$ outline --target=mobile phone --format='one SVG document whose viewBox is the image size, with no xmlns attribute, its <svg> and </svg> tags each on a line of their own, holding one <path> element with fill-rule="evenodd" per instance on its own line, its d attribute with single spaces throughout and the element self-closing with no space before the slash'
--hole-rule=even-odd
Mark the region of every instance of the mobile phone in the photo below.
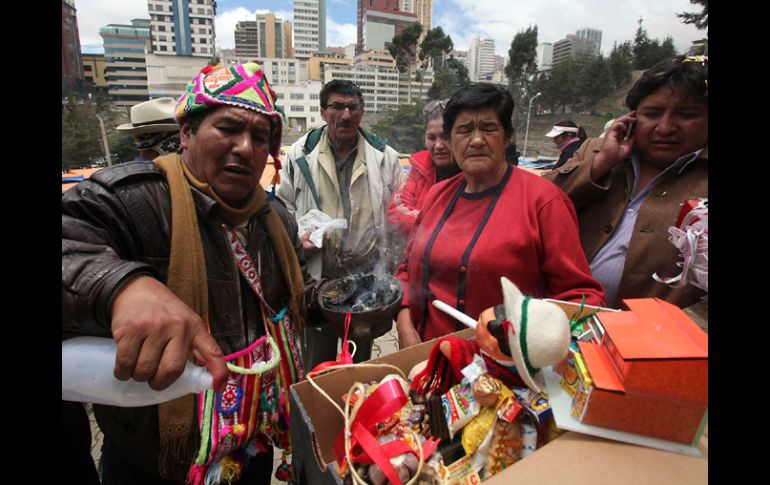
<svg viewBox="0 0 770 485">
<path fill-rule="evenodd" d="M 635 128 L 635 121 L 631 121 L 625 124 L 625 132 L 624 141 L 626 141 L 630 139 L 634 134 Z"/>
</svg>

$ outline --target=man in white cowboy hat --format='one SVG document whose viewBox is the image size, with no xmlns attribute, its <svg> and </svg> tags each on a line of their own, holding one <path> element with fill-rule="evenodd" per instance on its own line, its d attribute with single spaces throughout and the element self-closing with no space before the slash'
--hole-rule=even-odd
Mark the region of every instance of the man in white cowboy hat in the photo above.
<svg viewBox="0 0 770 485">
<path fill-rule="evenodd" d="M 133 105 L 130 111 L 131 122 L 119 125 L 116 129 L 120 132 L 133 136 L 134 142 L 139 153 L 137 160 L 153 160 L 158 157 L 172 153 L 176 153 L 179 149 L 179 126 L 174 119 L 176 100 L 170 97 L 162 97 Z"/>
</svg>

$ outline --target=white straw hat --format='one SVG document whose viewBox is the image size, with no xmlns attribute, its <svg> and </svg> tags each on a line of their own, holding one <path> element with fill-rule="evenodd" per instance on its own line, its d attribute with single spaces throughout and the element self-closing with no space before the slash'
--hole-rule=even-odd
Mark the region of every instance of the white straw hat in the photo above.
<svg viewBox="0 0 770 485">
<path fill-rule="evenodd" d="M 176 100 L 170 97 L 163 97 L 136 104 L 131 108 L 130 113 L 131 122 L 118 126 L 116 130 L 129 134 L 139 134 L 160 132 L 175 131 L 179 130 L 179 126 L 174 119 Z"/>
</svg>

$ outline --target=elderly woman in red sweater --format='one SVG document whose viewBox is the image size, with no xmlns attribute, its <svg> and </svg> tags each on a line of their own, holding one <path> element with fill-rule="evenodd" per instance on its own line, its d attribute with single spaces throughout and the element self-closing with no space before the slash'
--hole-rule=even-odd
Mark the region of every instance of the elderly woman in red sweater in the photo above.
<svg viewBox="0 0 770 485">
<path fill-rule="evenodd" d="M 460 173 L 460 169 L 454 161 L 448 145 L 448 141 L 443 128 L 443 114 L 447 99 L 430 101 L 423 110 L 425 117 L 425 134 L 424 139 L 427 150 L 416 152 L 409 159 L 411 170 L 404 184 L 399 187 L 393 194 L 387 213 L 388 218 L 392 226 L 400 232 L 406 238 L 414 225 L 419 213 L 419 207 L 428 191 L 434 184 Z"/>
<path fill-rule="evenodd" d="M 584 297 L 587 304 L 600 305 L 604 304 L 604 290 L 592 276 L 580 244 L 574 207 L 568 197 L 552 183 L 505 162 L 505 151 L 513 131 L 511 120 L 513 101 L 508 91 L 489 84 L 475 84 L 458 90 L 447 103 L 443 118 L 444 132 L 448 134 L 451 151 L 462 173 L 432 187 L 426 196 L 415 226 L 408 239 L 405 260 L 398 269 L 397 276 L 404 286 L 403 306 L 396 318 L 400 347 L 404 348 L 461 329 L 462 325 L 429 304 L 434 299 L 439 299 L 476 318 L 482 311 L 503 301 L 500 279 L 503 275 L 516 284 L 523 293 L 538 298 L 550 298 L 578 302 Z"/>
</svg>

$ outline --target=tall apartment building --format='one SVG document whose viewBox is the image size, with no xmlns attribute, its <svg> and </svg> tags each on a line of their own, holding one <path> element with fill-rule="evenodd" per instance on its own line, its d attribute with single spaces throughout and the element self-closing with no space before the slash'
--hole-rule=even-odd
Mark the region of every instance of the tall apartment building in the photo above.
<svg viewBox="0 0 770 485">
<path fill-rule="evenodd" d="M 594 46 L 593 56 L 599 56 L 601 52 L 602 32 L 601 30 L 593 29 L 589 28 L 586 28 L 576 31 L 576 36 L 591 41 Z"/>
<path fill-rule="evenodd" d="M 402 12 L 415 13 L 418 22 L 423 26 L 423 36 L 431 29 L 432 21 L 432 0 L 400 0 L 399 5 Z"/>
<path fill-rule="evenodd" d="M 151 19 L 150 28 L 152 38 L 151 45 L 151 52 L 160 55 L 190 56 L 212 58 L 215 54 L 215 30 L 214 21 L 216 13 L 216 0 L 147 0 L 148 10 Z"/>
<path fill-rule="evenodd" d="M 293 11 L 294 23 L 294 56 L 298 59 L 307 61 L 313 53 L 323 50 L 326 46 L 326 0 L 294 0 L 294 7 Z"/>
<path fill-rule="evenodd" d="M 553 43 L 540 43 L 536 49 L 536 58 L 538 71 L 542 71 L 549 70 L 553 67 Z"/>
<path fill-rule="evenodd" d="M 311 58 L 307 62 L 307 80 L 323 82 L 325 76 L 325 69 L 330 65 L 341 65 L 348 66 L 352 64 L 352 59 L 343 54 L 326 49 L 313 54 Z"/>
<path fill-rule="evenodd" d="M 291 130 L 298 136 L 308 130 L 325 124 L 320 114 L 320 98 L 319 94 L 323 84 L 319 81 L 306 81 L 290 85 L 274 85 L 277 96 L 277 104 L 282 107 L 286 116 L 288 129 L 283 131 L 286 140 L 286 131 Z"/>
<path fill-rule="evenodd" d="M 62 36 L 61 40 L 62 54 L 62 94 L 69 92 L 79 92 L 82 96 L 82 84 L 84 77 L 80 55 L 81 51 L 77 21 L 76 11 L 74 0 L 62 0 Z"/>
<path fill-rule="evenodd" d="M 235 48 L 237 57 L 246 57 L 291 58 L 295 56 L 292 46 L 292 30 L 289 22 L 275 17 L 274 13 L 256 14 L 256 21 L 241 21 L 236 24 L 235 37 Z"/>
<path fill-rule="evenodd" d="M 379 50 L 385 49 L 388 43 L 392 41 L 393 37 L 418 20 L 414 13 L 369 8 L 366 11 L 362 20 L 362 25 L 363 43 L 357 53 L 359 54 L 365 51 L 374 49 Z"/>
<path fill-rule="evenodd" d="M 394 13 L 396 14 L 401 12 L 401 4 L 403 0 L 357 0 L 357 32 L 356 55 L 368 49 L 366 46 L 367 28 L 366 22 L 367 13 L 371 10 Z M 381 47 L 368 47 L 371 48 L 383 48 Z M 387 41 L 393 40 L 392 38 Z"/>
<path fill-rule="evenodd" d="M 251 58 L 259 55 L 258 48 L 258 39 L 259 35 L 256 21 L 238 21 L 234 31 L 235 55 L 240 58 Z"/>
<path fill-rule="evenodd" d="M 568 59 L 579 60 L 597 56 L 593 40 L 586 39 L 572 34 L 567 34 L 566 38 L 553 43 L 552 66 L 555 68 L 561 63 Z"/>
<path fill-rule="evenodd" d="M 495 70 L 495 47 L 494 40 L 490 39 L 486 39 L 472 38 L 470 47 L 466 61 L 469 78 L 472 82 L 476 82 L 490 79 Z"/>
<path fill-rule="evenodd" d="M 130 106 L 149 99 L 147 84 L 146 53 L 150 45 L 150 20 L 144 19 L 133 19 L 130 25 L 110 24 L 100 29 L 99 34 L 103 40 L 106 69 L 105 69 L 109 95 L 115 105 L 120 106 Z"/>
<path fill-rule="evenodd" d="M 208 62 L 209 58 L 198 56 L 173 56 L 152 54 L 148 53 L 146 57 L 147 73 L 147 86 L 149 99 L 154 99 L 160 97 L 171 97 L 177 99 L 184 90 L 187 84 Z"/>
</svg>

